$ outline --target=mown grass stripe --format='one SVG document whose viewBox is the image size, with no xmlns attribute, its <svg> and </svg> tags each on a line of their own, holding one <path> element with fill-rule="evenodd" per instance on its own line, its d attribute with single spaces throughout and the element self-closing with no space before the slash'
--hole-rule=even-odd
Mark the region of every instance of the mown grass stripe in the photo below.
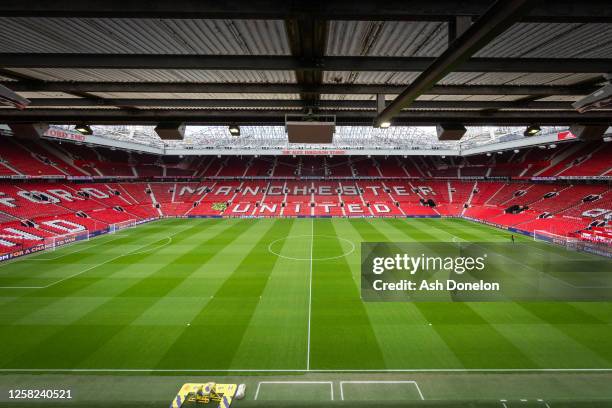
<svg viewBox="0 0 612 408">
<path fill-rule="evenodd" d="M 112 235 L 107 235 L 93 238 L 83 245 L 92 244 L 92 250 L 87 250 L 76 253 L 70 253 L 58 259 L 42 262 L 34 262 L 28 257 L 19 260 L 5 266 L 0 274 L 3 277 L 8 276 L 19 277 L 25 279 L 34 279 L 39 276 L 52 275 L 59 272 L 60 276 L 65 276 L 68 272 L 99 264 L 102 260 L 129 252 L 133 245 L 136 249 L 143 238 L 155 237 L 159 234 L 166 236 L 173 231 L 166 226 L 147 224 L 139 228 L 122 231 L 123 236 L 111 240 L 105 239 Z M 66 248 L 51 252 L 42 252 L 40 256 L 46 256 L 50 253 L 61 253 Z M 98 240 L 102 240 L 103 245 L 98 245 Z M 178 231 L 186 228 L 183 224 Z"/>
<path fill-rule="evenodd" d="M 240 344 L 232 359 L 231 367 L 238 367 L 242 369 L 265 367 L 272 369 L 285 369 L 289 367 L 303 368 L 307 365 L 308 349 L 308 298 L 310 263 L 309 237 L 313 220 L 307 219 L 296 219 L 293 224 L 287 238 L 276 242 L 272 250 L 288 258 L 278 257 L 256 308 Z M 271 334 L 273 327 L 282 327 L 282 334 Z"/>
<path fill-rule="evenodd" d="M 137 299 L 117 295 L 98 307 L 82 316 L 79 320 L 67 327 L 61 327 L 49 336 L 44 337 L 35 345 L 15 355 L 2 366 L 11 367 L 22 364 L 27 364 L 33 367 L 63 367 L 68 368 L 77 367 L 81 361 L 94 352 L 123 328 L 137 318 L 156 301 L 159 297 L 141 297 Z M 201 249 L 210 243 L 225 240 L 229 243 L 252 225 L 246 221 L 237 223 L 222 231 L 207 241 L 203 242 L 197 246 Z M 164 275 L 170 273 L 173 268 L 172 259 L 169 259 L 167 264 L 154 273 Z M 161 289 L 166 293 L 174 287 L 166 281 L 166 285 Z M 173 283 L 177 286 L 187 275 L 183 275 Z M 189 252 L 181 254 L 178 259 L 192 256 Z M 192 266 L 191 270 L 197 269 L 201 264 L 197 263 Z M 91 325 L 90 321 L 98 322 L 97 326 Z M 139 255 L 138 258 L 145 257 L 151 255 Z M 163 296 L 163 292 L 158 292 L 157 296 Z M 46 355 L 46 359 L 41 359 L 40 355 Z M 92 332 L 96 332 L 96 336 L 91 337 Z M 129 286 L 123 293 L 130 291 Z M 61 352 L 70 349 L 70 353 Z"/>
<path fill-rule="evenodd" d="M 326 260 L 317 260 L 313 264 L 311 350 L 311 369 L 319 369 L 384 368 L 385 362 L 359 292 L 352 275 L 352 271 L 345 257 Z M 314 258 L 334 256 L 344 252 L 338 239 L 325 240 L 325 247 L 314 243 Z M 319 220 L 315 226 L 315 235 L 338 237 L 343 235 L 343 231 L 334 229 L 333 220 Z"/>
<path fill-rule="evenodd" d="M 543 367 L 574 367 L 578 366 L 589 367 L 608 367 L 611 363 L 589 348 L 576 341 L 555 326 L 549 323 L 525 309 L 516 303 L 504 302 L 496 304 L 492 309 L 488 303 L 470 303 L 471 308 L 484 318 L 533 360 Z M 575 329 L 580 330 L 581 324 L 576 324 Z M 562 355 L 562 360 L 558 357 Z"/>
<path fill-rule="evenodd" d="M 104 282 L 109 282 L 108 278 L 122 270 L 121 264 L 121 260 L 118 259 L 99 266 L 104 271 L 108 270 L 113 272 L 107 274 L 95 275 L 93 270 L 87 272 L 87 275 L 81 275 L 70 280 L 61 283 L 63 284 L 43 289 L 37 289 L 25 291 L 22 296 L 15 298 L 7 307 L 0 310 L 0 324 L 10 324 L 19 319 L 47 306 L 51 303 L 69 296 L 74 296 L 81 293 L 85 289 L 97 283 Z M 174 237 L 179 241 L 184 237 L 186 239 L 200 233 L 201 231 L 201 224 L 197 223 L 182 231 Z M 146 231 L 142 231 L 132 230 L 136 236 L 130 238 L 130 242 L 138 242 L 138 240 L 149 239 Z M 156 255 L 152 253 L 133 256 L 136 262 L 143 260 L 147 257 L 155 257 Z M 107 259 L 105 253 L 98 254 L 99 263 Z M 7 314 L 3 311 L 19 311 L 18 315 L 13 314 Z M 102 296 L 106 295 L 105 293 L 97 292 L 96 296 Z M 125 263 L 125 267 L 132 265 L 132 263 Z M 45 266 L 39 265 L 39 269 Z M 215 225 L 209 224 L 208 227 Z M 16 263 L 15 268 L 19 267 Z"/>
<path fill-rule="evenodd" d="M 462 368 L 461 363 L 451 349 L 447 347 L 445 341 L 429 323 L 419 310 L 412 302 L 365 302 L 366 309 L 384 355 L 387 368 L 398 368 L 432 366 L 452 368 Z M 390 236 L 400 237 L 398 242 L 406 241 L 400 235 L 406 236 L 412 229 L 404 228 L 400 230 L 392 226 L 396 223 L 384 223 L 375 221 L 365 224 L 350 223 L 350 225 L 360 235 L 362 240 L 375 240 L 381 242 L 388 242 Z M 434 349 L 436 353 L 427 353 L 422 344 L 428 344 L 427 348 Z M 367 234 L 363 234 L 362 229 L 366 225 Z M 399 221 L 391 218 L 384 221 Z M 411 342 L 406 342 L 405 338 L 410 338 Z M 357 269 L 361 270 L 359 264 Z"/>
<path fill-rule="evenodd" d="M 556 324 L 547 319 L 559 319 L 563 321 L 571 320 L 571 316 L 575 316 L 578 310 L 566 303 L 556 302 L 547 306 L 541 303 L 536 307 L 532 304 L 511 303 L 524 308 L 529 311 L 533 310 L 533 315 L 542 314 L 549 306 L 554 312 L 547 315 L 538 316 L 543 325 L 548 325 L 576 341 L 609 362 L 611 354 L 608 345 L 599 346 L 600 342 L 594 341 L 592 337 L 583 335 L 584 332 L 577 321 L 571 324 Z M 456 236 L 471 242 L 484 241 L 496 241 L 500 238 L 504 239 L 509 239 L 510 232 L 501 232 L 493 228 L 462 220 L 451 220 L 449 219 L 441 226 L 434 222 L 431 226 L 437 230 Z M 585 312 L 579 314 L 579 321 L 584 322 L 593 322 L 593 324 L 606 324 L 597 318 L 595 322 L 590 315 Z M 516 240 L 531 240 L 530 238 L 516 235 Z M 507 334 L 511 332 L 504 332 L 504 335 L 509 341 L 513 341 Z M 569 309 L 565 312 L 559 313 L 559 308 L 564 309 Z M 473 309 L 474 305 L 468 304 L 469 307 Z M 543 343 L 543 353 L 546 347 Z"/>
<path fill-rule="evenodd" d="M 428 242 L 440 242 L 441 241 L 439 234 L 435 234 L 430 227 L 424 228 L 422 224 L 416 222 L 416 219 L 383 219 L 383 222 L 394 227 L 407 237 L 412 241 L 420 243 L 424 245 Z"/>
<path fill-rule="evenodd" d="M 484 340 L 481 346 L 495 349 L 499 355 L 503 355 L 513 364 L 503 368 L 530 367 L 537 367 L 537 364 L 527 357 L 524 353 L 508 340 L 488 322 L 470 308 L 469 304 L 456 302 L 451 303 L 445 302 L 434 303 L 417 302 L 413 304 L 432 326 L 446 345 L 461 362 L 465 368 L 484 367 L 499 367 L 500 361 L 491 358 L 483 359 L 477 353 L 470 349 L 468 341 L 471 332 Z M 436 240 L 432 234 L 422 229 L 422 222 L 416 222 L 419 234 L 427 235 Z M 460 330 L 463 325 L 468 330 Z"/>
<path fill-rule="evenodd" d="M 305 353 L 306 279 L 288 284 L 294 260 L 278 260 L 271 266 L 266 244 L 259 247 L 262 239 L 280 220 L 183 220 L 145 225 L 126 231 L 119 247 L 114 242 L 84 251 L 80 264 L 78 254 L 71 254 L 67 269 L 90 266 L 146 243 L 151 253 L 122 258 L 43 291 L 0 293 L 0 364 L 10 369 L 155 369 L 173 370 L 198 369 L 292 369 L 295 374 L 305 373 Z M 358 297 L 358 252 L 346 258 L 314 262 L 312 368 L 333 370 L 438 369 L 508 370 L 612 368 L 609 336 L 612 317 L 608 303 L 532 303 L 516 305 L 508 303 L 450 304 L 363 304 Z M 314 225 L 315 234 L 332 236 L 315 238 L 315 256 L 338 255 L 346 247 L 341 238 L 357 242 L 361 239 L 412 241 L 425 245 L 439 241 L 452 241 L 454 230 L 468 232 L 456 234 L 470 240 L 501 242 L 508 237 L 506 232 L 459 220 L 356 220 L 353 227 L 350 220 L 295 220 L 285 234 L 300 231 L 296 224 Z M 257 276 L 253 283 L 246 264 L 220 299 L 210 299 L 248 256 Z M 303 247 L 311 241 L 306 238 L 277 246 L 278 251 L 303 259 Z M 256 224 L 233 240 L 221 233 L 238 223 Z M 161 237 L 186 228 L 176 245 L 159 248 Z M 194 315 L 200 318 L 196 336 L 181 345 L 174 342 L 194 327 Z M 40 268 L 43 277 L 47 261 L 30 265 L 23 259 L 5 267 Z M 61 262 L 51 262 L 47 272 L 62 275 Z M 299 331 L 286 322 L 291 315 L 300 322 Z M 250 288 L 260 288 L 263 299 L 258 300 Z M 543 251 L 554 254 L 561 249 L 543 246 Z M 554 365 L 554 361 L 565 352 L 568 358 Z M 257 345 L 273 343 L 280 351 Z M 259 278 L 268 272 L 270 279 L 265 284 Z M 217 306 L 204 312 L 211 300 Z M 219 239 L 200 247 L 216 235 Z M 291 362 L 291 367 L 280 366 L 283 361 Z M 268 343 L 265 335 L 276 336 Z M 293 351 L 290 344 L 300 344 Z"/>
<path fill-rule="evenodd" d="M 554 327 L 558 330 L 598 355 L 609 363 L 612 363 L 612 340 L 609 335 L 601 337 L 598 333 L 610 327 L 610 323 L 600 319 L 593 315 L 585 312 L 571 303 L 562 302 L 540 303 L 536 304 L 522 302 L 517 304 L 524 309 Z"/>
<path fill-rule="evenodd" d="M 91 355 L 80 364 L 90 367 L 104 367 L 111 363 L 115 366 L 122 367 L 126 364 L 153 367 L 182 334 L 200 311 L 211 299 L 206 295 L 213 292 L 208 288 L 214 286 L 214 281 L 206 278 L 206 272 L 220 268 L 232 268 L 244 258 L 244 253 L 238 253 L 230 259 L 223 259 L 227 249 L 235 246 L 244 249 L 255 247 L 249 236 L 258 236 L 270 227 L 265 224 L 251 220 L 236 220 L 235 223 L 243 226 L 241 230 L 227 230 L 223 233 L 224 239 L 210 239 L 203 244 L 182 249 L 183 253 L 189 252 L 191 257 L 181 258 L 171 264 L 175 269 L 167 272 L 168 277 L 173 275 L 181 282 L 174 282 L 169 285 L 159 281 L 157 286 L 169 287 L 167 293 L 152 295 L 149 287 L 142 290 L 154 303 Z M 142 291 L 134 291 L 131 300 L 139 299 Z M 132 356 L 128 359 L 115 357 L 109 361 L 107 355 Z M 167 308 L 170 313 L 164 312 L 160 316 L 160 308 Z M 143 344 L 143 349 L 135 349 L 135 344 Z M 205 258 L 205 262 L 200 264 L 196 262 L 201 258 Z M 201 255 L 202 250 L 208 253 L 205 257 Z M 167 279 L 161 274 L 162 281 Z M 194 262 L 199 265 L 194 268 Z M 158 318 L 154 318 L 155 313 Z"/>
<path fill-rule="evenodd" d="M 251 320 L 272 270 L 278 259 L 267 251 L 269 243 L 288 234 L 294 221 L 290 219 L 277 219 L 272 225 L 259 239 L 253 248 L 225 281 L 212 298 L 192 321 L 190 327 L 184 331 L 155 367 L 165 368 L 190 365 L 191 361 L 185 361 L 185 350 L 206 350 L 197 361 L 198 366 L 219 369 L 229 368 Z M 269 333 L 272 335 L 283 336 L 282 330 Z"/>
</svg>

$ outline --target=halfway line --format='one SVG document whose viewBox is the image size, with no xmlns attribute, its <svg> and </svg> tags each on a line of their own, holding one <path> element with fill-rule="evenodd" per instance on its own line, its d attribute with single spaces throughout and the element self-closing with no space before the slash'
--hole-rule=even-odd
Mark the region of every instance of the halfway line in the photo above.
<svg viewBox="0 0 612 408">
<path fill-rule="evenodd" d="M 307 348 L 307 366 L 306 370 L 310 370 L 310 354 L 311 332 L 311 315 L 312 307 L 311 309 L 312 299 L 312 279 L 313 257 L 314 231 L 314 220 L 315 219 L 311 218 L 311 234 L 310 257 L 310 261 L 309 284 L 309 297 L 308 320 L 308 325 Z"/>
</svg>

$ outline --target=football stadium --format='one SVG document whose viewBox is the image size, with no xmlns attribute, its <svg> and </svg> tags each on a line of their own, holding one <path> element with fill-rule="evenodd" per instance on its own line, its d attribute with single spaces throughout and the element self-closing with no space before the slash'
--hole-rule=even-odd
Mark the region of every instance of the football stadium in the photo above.
<svg viewBox="0 0 612 408">
<path fill-rule="evenodd" d="M 94 0 L 64 1 L 0 1 L 0 407 L 8 407 L 366 407 L 452 407 L 543 408 L 612 406 L 612 4 L 606 0 L 532 0 L 288 1 Z"/>
</svg>

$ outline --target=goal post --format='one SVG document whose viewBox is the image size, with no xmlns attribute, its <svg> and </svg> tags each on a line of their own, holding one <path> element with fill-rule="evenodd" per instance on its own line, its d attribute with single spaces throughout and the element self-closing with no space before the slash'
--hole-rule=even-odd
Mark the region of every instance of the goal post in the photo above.
<svg viewBox="0 0 612 408">
<path fill-rule="evenodd" d="M 558 245 L 563 246 L 569 249 L 575 249 L 576 245 L 579 240 L 576 238 L 558 234 L 549 231 L 541 230 L 534 230 L 533 235 L 534 241 L 538 241 L 552 243 Z"/>
<path fill-rule="evenodd" d="M 89 240 L 90 236 L 89 232 L 86 228 L 84 230 L 77 232 L 58 235 L 51 237 L 47 237 L 44 241 L 45 249 L 54 250 L 58 247 L 80 241 L 84 241 Z"/>
<path fill-rule="evenodd" d="M 585 252 L 610 258 L 612 258 L 612 245 L 600 242 L 594 242 L 574 237 L 570 237 L 553 233 L 548 231 L 536 230 L 533 234 L 534 240 L 537 241 L 552 243 L 574 251 Z"/>
<path fill-rule="evenodd" d="M 127 220 L 129 221 L 125 221 L 109 225 L 109 233 L 114 233 L 121 230 L 132 227 L 136 225 L 136 220 Z"/>
</svg>

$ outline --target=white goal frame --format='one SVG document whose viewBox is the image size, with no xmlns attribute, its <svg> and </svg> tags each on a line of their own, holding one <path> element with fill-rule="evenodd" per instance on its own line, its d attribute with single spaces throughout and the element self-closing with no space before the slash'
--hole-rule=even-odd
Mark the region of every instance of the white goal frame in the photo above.
<svg viewBox="0 0 612 408">
<path fill-rule="evenodd" d="M 576 249 L 579 239 L 558 234 L 543 230 L 534 230 L 533 235 L 534 241 L 546 242 L 558 245 L 563 246 L 569 249 Z"/>
<path fill-rule="evenodd" d="M 582 252 L 586 252 L 597 255 L 612 258 L 612 246 L 604 243 L 599 243 L 583 240 L 579 238 L 563 236 L 546 231 L 539 230 L 535 230 L 533 236 L 535 241 L 547 242 L 561 246 L 569 250 Z"/>
<path fill-rule="evenodd" d="M 46 237 L 44 241 L 45 249 L 53 251 L 58 247 L 70 244 L 81 241 L 88 241 L 90 237 L 89 231 L 85 228 L 84 230 L 77 232 L 58 235 L 50 237 Z"/>
<path fill-rule="evenodd" d="M 111 234 L 124 229 L 136 226 L 137 224 L 136 220 L 129 220 L 121 222 L 117 223 L 111 224 L 110 223 L 108 232 Z"/>
</svg>

